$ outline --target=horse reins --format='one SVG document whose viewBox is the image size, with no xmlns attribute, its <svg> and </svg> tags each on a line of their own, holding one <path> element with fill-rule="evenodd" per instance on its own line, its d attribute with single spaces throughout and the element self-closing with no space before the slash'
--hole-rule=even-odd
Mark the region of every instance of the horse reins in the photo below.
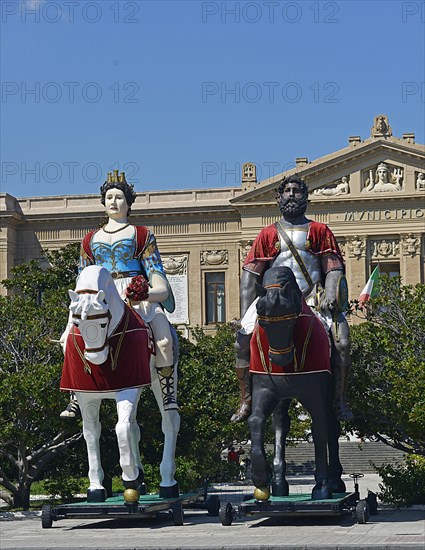
<svg viewBox="0 0 425 550">
<path fill-rule="evenodd" d="M 296 313 L 290 313 L 290 314 L 279 316 L 263 316 L 257 315 L 258 320 L 265 322 L 271 323 L 275 323 L 283 321 L 293 320 L 297 319 L 299 315 Z M 268 365 L 264 355 L 261 344 L 259 332 L 257 330 L 257 344 L 260 354 L 260 358 L 264 368 L 270 375 L 272 371 L 272 365 L 269 357 Z M 294 349 L 294 345 L 293 343 L 286 348 L 275 348 L 271 347 L 269 342 L 269 352 L 270 352 L 276 355 L 285 355 L 291 353 Z M 265 289 L 280 288 L 278 289 L 284 288 L 290 283 L 286 282 L 284 286 L 278 283 L 276 283 L 264 286 Z M 297 366 L 296 354 L 294 352 L 294 357 L 295 365 Z"/>
<path fill-rule="evenodd" d="M 111 365 L 111 369 L 115 370 L 118 357 L 121 349 L 122 343 L 128 327 L 129 321 L 129 310 L 127 307 L 126 314 L 125 323 L 118 342 L 115 357 L 113 356 L 111 347 L 110 349 Z M 91 374 L 91 369 L 84 355 L 78 345 L 75 336 L 75 330 L 74 332 L 75 325 L 73 325 L 71 333 L 72 333 L 73 342 L 80 358 L 84 365 L 84 370 L 90 374 Z M 109 310 L 105 313 L 101 313 L 87 316 L 86 320 L 92 320 L 104 318 L 108 318 L 108 326 L 112 317 L 112 316 Z M 85 352 L 90 352 L 94 353 L 102 351 L 107 346 L 108 338 L 106 338 L 103 346 L 96 348 L 85 348 Z M 79 294 L 97 294 L 98 290 L 86 289 L 75 291 Z M 72 317 L 76 319 L 81 319 L 81 314 L 73 314 Z"/>
</svg>

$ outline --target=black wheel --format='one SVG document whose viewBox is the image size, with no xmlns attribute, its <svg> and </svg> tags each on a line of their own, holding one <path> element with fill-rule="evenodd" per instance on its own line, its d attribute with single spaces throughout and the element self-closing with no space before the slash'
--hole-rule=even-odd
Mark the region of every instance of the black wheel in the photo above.
<svg viewBox="0 0 425 550">
<path fill-rule="evenodd" d="M 369 508 L 368 503 L 364 500 L 362 500 L 357 503 L 355 510 L 355 515 L 356 517 L 357 523 L 361 524 L 365 524 L 368 522 L 369 518 Z"/>
<path fill-rule="evenodd" d="M 172 509 L 173 523 L 176 526 L 182 526 L 184 523 L 184 514 L 182 504 L 181 502 L 177 502 L 172 505 Z"/>
<path fill-rule="evenodd" d="M 233 518 L 233 508 L 230 502 L 226 504 L 221 506 L 219 510 L 219 518 L 223 526 L 229 526 L 232 524 Z"/>
<path fill-rule="evenodd" d="M 51 528 L 53 523 L 52 514 L 52 510 L 50 505 L 45 505 L 42 507 L 41 518 L 42 524 L 42 528 Z"/>
<path fill-rule="evenodd" d="M 207 507 L 208 515 L 211 516 L 215 516 L 215 517 L 219 516 L 220 504 L 220 499 L 218 495 L 212 495 L 207 498 Z"/>
</svg>

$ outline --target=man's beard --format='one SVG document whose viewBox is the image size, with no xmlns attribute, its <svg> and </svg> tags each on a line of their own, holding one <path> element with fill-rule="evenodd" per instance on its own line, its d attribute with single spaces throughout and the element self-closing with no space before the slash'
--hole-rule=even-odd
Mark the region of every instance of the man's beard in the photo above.
<svg viewBox="0 0 425 550">
<path fill-rule="evenodd" d="M 291 219 L 295 219 L 302 216 L 305 212 L 307 208 L 308 201 L 307 197 L 303 197 L 299 199 L 290 197 L 287 199 L 281 199 L 279 203 L 279 208 L 284 218 Z"/>
</svg>

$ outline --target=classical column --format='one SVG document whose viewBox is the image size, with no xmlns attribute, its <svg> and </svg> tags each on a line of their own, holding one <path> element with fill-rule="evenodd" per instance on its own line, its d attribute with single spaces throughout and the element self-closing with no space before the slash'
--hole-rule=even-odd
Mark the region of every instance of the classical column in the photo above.
<svg viewBox="0 0 425 550">
<path fill-rule="evenodd" d="M 347 237 L 347 246 L 348 255 L 346 255 L 347 271 L 347 275 L 350 294 L 350 299 L 357 299 L 364 286 L 367 278 L 366 261 L 366 246 L 367 236 L 354 235 L 353 237 Z"/>
<path fill-rule="evenodd" d="M 414 284 L 421 280 L 421 257 L 420 253 L 421 243 L 421 234 L 414 233 L 400 234 L 401 249 L 400 260 L 400 271 L 403 285 Z"/>
</svg>

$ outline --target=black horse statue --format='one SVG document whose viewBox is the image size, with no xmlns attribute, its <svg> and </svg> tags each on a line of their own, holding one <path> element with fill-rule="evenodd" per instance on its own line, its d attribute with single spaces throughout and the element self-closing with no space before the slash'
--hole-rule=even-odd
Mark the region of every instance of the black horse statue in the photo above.
<svg viewBox="0 0 425 550">
<path fill-rule="evenodd" d="M 255 498 L 268 499 L 270 483 L 274 496 L 287 496 L 289 487 L 286 479 L 285 444 L 289 429 L 289 419 L 288 410 L 291 399 L 297 399 L 311 415 L 313 440 L 315 447 L 315 485 L 312 491 L 312 499 L 332 498 L 332 491 L 341 492 L 346 489 L 341 479 L 342 470 L 338 456 L 339 424 L 332 410 L 333 380 L 331 373 L 328 335 L 322 323 L 305 302 L 291 270 L 285 266 L 266 270 L 262 285 L 257 284 L 259 299 L 257 303 L 258 322 L 251 339 L 250 368 L 252 376 L 252 412 L 248 422 L 250 427 L 252 447 L 251 454 L 253 480 L 256 487 Z M 272 413 L 275 432 L 275 453 L 272 470 L 266 460 L 264 445 L 265 422 Z M 328 445 L 331 465 L 329 470 L 327 453 Z M 332 434 L 332 441 L 329 446 L 328 432 Z"/>
</svg>

